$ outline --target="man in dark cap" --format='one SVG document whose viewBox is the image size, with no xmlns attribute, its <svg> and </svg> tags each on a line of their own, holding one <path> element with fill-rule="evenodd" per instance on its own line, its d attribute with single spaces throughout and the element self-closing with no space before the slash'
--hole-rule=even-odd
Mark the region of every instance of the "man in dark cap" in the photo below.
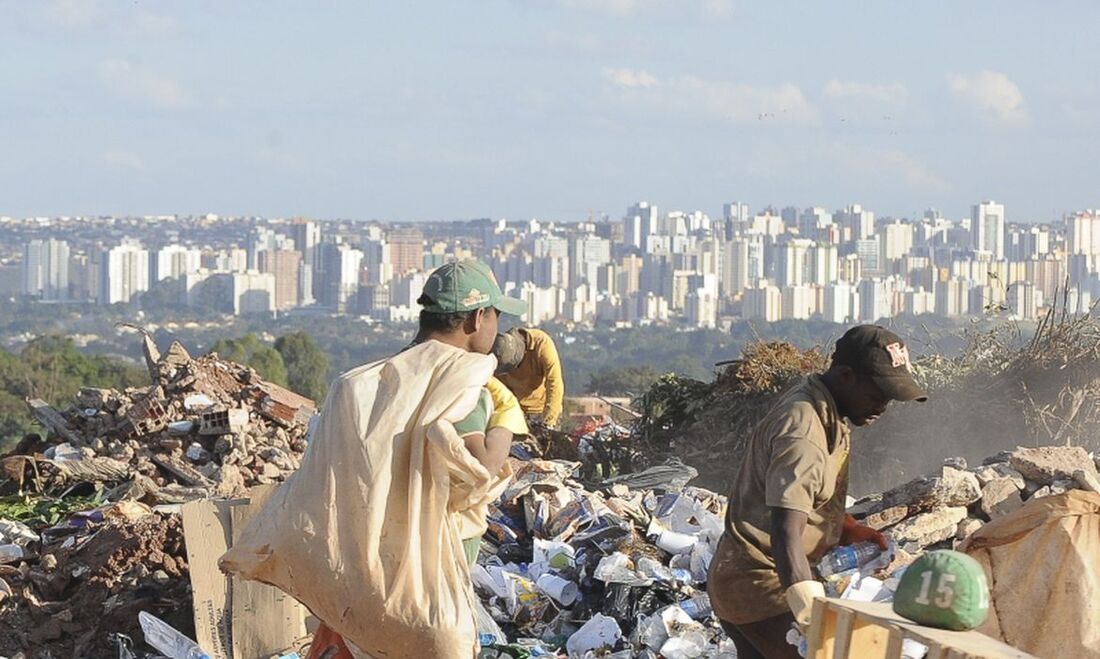
<svg viewBox="0 0 1100 659">
<path fill-rule="evenodd" d="M 793 621 L 807 630 L 814 597 L 824 597 L 823 585 L 815 579 L 810 567 L 835 546 L 873 539 L 885 548 L 882 534 L 858 524 L 845 510 L 848 481 L 849 425 L 862 426 L 872 423 L 885 412 L 889 401 L 924 401 L 928 397 L 912 376 L 908 349 L 900 337 L 880 326 L 864 325 L 851 328 L 838 341 L 828 371 L 810 376 L 787 393 L 752 430 L 729 499 L 724 531 L 710 568 L 707 589 L 715 612 L 736 646 L 739 659 L 798 657 L 797 650 L 784 639 Z"/>
</svg>

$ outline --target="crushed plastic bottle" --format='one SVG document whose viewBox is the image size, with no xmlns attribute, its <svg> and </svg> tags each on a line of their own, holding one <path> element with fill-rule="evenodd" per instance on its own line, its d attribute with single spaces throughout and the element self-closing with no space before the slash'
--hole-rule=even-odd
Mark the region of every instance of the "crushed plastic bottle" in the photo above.
<svg viewBox="0 0 1100 659">
<path fill-rule="evenodd" d="M 210 655 L 200 648 L 198 644 L 160 619 L 142 610 L 138 616 L 139 622 L 144 634 L 146 643 L 165 655 L 170 659 L 211 659 Z"/>
<path fill-rule="evenodd" d="M 680 608 L 692 619 L 698 621 L 703 620 L 712 614 L 712 608 L 708 594 L 702 594 L 695 597 L 684 600 L 679 603 Z"/>
<path fill-rule="evenodd" d="M 840 546 L 825 554 L 818 564 L 818 571 L 821 576 L 826 578 L 835 575 L 857 569 L 873 560 L 883 552 L 875 542 L 865 541 L 848 546 Z"/>
</svg>

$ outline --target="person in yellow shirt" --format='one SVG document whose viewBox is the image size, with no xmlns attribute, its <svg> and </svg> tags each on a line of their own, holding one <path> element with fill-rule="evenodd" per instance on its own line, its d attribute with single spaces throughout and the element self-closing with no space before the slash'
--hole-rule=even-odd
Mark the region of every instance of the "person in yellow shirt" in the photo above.
<svg viewBox="0 0 1100 659">
<path fill-rule="evenodd" d="M 561 419 L 565 389 L 560 360 L 554 342 L 546 332 L 531 328 L 514 328 L 503 334 L 499 334 L 493 348 L 493 354 L 497 356 L 498 362 L 497 378 L 519 399 L 520 405 L 528 418 L 552 428 L 557 427 Z"/>
</svg>

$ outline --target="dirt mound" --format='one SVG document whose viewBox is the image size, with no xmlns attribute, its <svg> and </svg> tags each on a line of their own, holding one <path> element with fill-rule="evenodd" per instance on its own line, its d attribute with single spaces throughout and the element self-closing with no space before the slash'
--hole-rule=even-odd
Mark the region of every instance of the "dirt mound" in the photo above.
<svg viewBox="0 0 1100 659">
<path fill-rule="evenodd" d="M 23 651 L 29 659 L 118 656 L 118 633 L 140 645 L 143 637 L 136 616 L 141 610 L 152 612 L 185 633 L 193 634 L 192 600 L 180 516 L 149 513 L 136 518 L 122 516 L 106 520 L 101 524 L 90 524 L 68 538 L 42 550 L 36 561 L 30 559 L 19 567 L 0 567 L 0 575 L 11 587 L 13 595 L 0 606 L 0 616 L 5 624 L 0 627 L 0 652 L 7 654 Z"/>
</svg>

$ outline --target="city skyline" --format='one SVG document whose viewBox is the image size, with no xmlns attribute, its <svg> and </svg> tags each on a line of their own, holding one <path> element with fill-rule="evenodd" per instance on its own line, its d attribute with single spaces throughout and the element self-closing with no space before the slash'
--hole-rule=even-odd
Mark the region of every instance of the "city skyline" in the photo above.
<svg viewBox="0 0 1100 659">
<path fill-rule="evenodd" d="M 148 5 L 101 0 L 40 2 L 6 4 L 0 34 L 19 57 L 0 60 L 0 82 L 7 92 L 0 127 L 6 158 L 0 161 L 0 215 L 156 215 L 176 212 L 415 221 L 489 216 L 571 221 L 618 211 L 621 200 L 649 197 L 668 207 L 700 208 L 714 214 L 722 201 L 838 208 L 859 202 L 885 216 L 916 217 L 927 205 L 961 218 L 975 199 L 996 198 L 1010 209 L 1009 222 L 1054 222 L 1065 212 L 1097 206 L 1094 155 L 1100 146 L 1098 51 L 1089 46 L 1100 9 L 1095 3 L 1069 2 L 1055 9 L 1022 2 L 930 3 L 918 11 L 902 6 L 708 0 L 674 3 L 655 0 L 495 0 L 470 6 L 446 2 L 379 5 L 333 2 L 296 8 L 255 3 Z"/>
</svg>

